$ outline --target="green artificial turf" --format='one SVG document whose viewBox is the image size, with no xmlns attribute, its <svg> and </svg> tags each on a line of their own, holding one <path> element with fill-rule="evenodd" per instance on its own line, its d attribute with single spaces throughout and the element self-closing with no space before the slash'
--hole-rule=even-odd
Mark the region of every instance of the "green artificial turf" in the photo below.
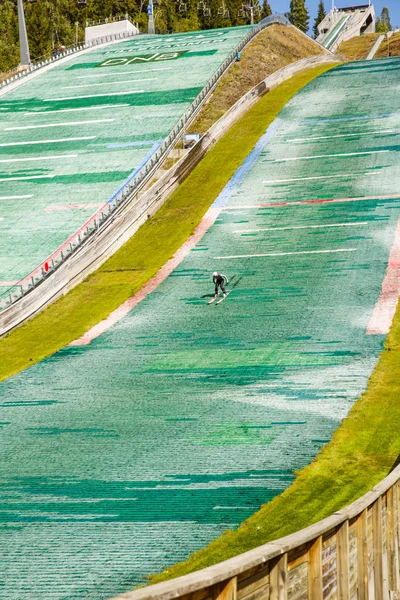
<svg viewBox="0 0 400 600">
<path fill-rule="evenodd" d="M 377 366 L 369 382 L 368 389 L 357 402 L 330 441 L 311 464 L 303 469 L 289 488 L 248 519 L 235 531 L 229 531 L 205 548 L 195 553 L 186 561 L 150 578 L 152 584 L 198 570 L 240 554 L 265 543 L 295 532 L 328 516 L 359 498 L 385 477 L 398 462 L 400 451 L 400 341 L 400 313 L 399 309 Z"/>
<path fill-rule="evenodd" d="M 270 92 L 255 104 L 223 137 L 211 150 L 156 214 L 143 225 L 134 236 L 101 267 L 73 290 L 50 306 L 41 313 L 0 340 L 0 382 L 46 357 L 83 335 L 86 331 L 103 319 L 141 288 L 173 255 L 187 239 L 201 220 L 204 214 L 269 125 L 292 96 L 313 79 L 336 65 L 330 64 L 303 71 Z"/>
</svg>

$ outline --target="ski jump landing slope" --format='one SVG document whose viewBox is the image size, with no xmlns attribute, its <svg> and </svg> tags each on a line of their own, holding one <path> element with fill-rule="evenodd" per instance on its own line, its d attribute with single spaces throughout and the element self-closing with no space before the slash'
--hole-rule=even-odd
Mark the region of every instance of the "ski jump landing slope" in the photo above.
<svg viewBox="0 0 400 600">
<path fill-rule="evenodd" d="M 158 287 L 110 329 L 77 342 L 1 385 L 1 447 L 0 466 L 2 597 L 8 600 L 107 598 L 144 580 L 145 575 L 182 559 L 229 528 L 233 528 L 290 484 L 295 470 L 307 465 L 327 441 L 365 387 L 382 347 L 391 320 L 400 285 L 399 95 L 400 59 L 342 65 L 317 79 L 290 101 L 206 215 L 196 244 L 171 273 Z M 206 304 L 212 292 L 211 271 L 220 270 L 231 278 L 230 295 L 218 306 Z"/>
<path fill-rule="evenodd" d="M 0 100 L 0 301 L 14 285 L 25 278 L 74 233 L 96 212 L 113 199 L 124 183 L 128 183 L 152 156 L 219 66 L 245 36 L 252 27 L 239 27 L 170 36 L 142 36 L 86 52 L 26 79 L 22 85 L 1 95 Z"/>
</svg>

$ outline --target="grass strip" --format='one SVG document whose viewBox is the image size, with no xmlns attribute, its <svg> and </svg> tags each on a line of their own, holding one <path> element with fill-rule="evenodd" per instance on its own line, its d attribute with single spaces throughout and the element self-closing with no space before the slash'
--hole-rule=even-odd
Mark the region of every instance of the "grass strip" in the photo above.
<svg viewBox="0 0 400 600">
<path fill-rule="evenodd" d="M 268 542 L 297 531 L 328 516 L 359 498 L 385 477 L 399 461 L 400 445 L 400 377 L 400 309 L 399 305 L 391 330 L 376 368 L 369 381 L 367 390 L 355 404 L 331 440 L 309 466 L 300 471 L 295 481 L 287 490 L 263 507 L 236 530 L 227 532 L 204 549 L 195 553 L 186 561 L 150 578 L 153 583 L 180 576 L 227 559 Z"/>
<path fill-rule="evenodd" d="M 31 320 L 0 339 L 0 382 L 57 351 L 82 335 L 137 292 L 174 254 L 189 237 L 209 207 L 273 120 L 291 97 L 316 77 L 332 68 L 335 64 L 329 64 L 303 71 L 270 92 L 257 102 L 223 137 L 210 151 L 155 215 L 144 224 L 130 240 L 96 271 L 71 291 Z"/>
</svg>

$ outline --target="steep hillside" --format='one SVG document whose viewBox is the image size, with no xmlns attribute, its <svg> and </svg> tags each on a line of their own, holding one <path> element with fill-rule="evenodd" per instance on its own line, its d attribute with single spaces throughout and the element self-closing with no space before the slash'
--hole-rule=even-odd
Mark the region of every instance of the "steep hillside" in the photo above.
<svg viewBox="0 0 400 600">
<path fill-rule="evenodd" d="M 389 40 L 384 40 L 380 46 L 376 54 L 375 58 L 383 58 L 387 57 L 390 53 L 391 56 L 400 56 L 400 32 L 396 32 Z"/>
<path fill-rule="evenodd" d="M 351 39 L 341 43 L 338 50 L 338 54 L 342 55 L 349 60 L 361 60 L 366 58 L 380 34 L 373 33 L 362 36 L 355 37 Z"/>
<path fill-rule="evenodd" d="M 228 72 L 223 78 L 195 121 L 189 129 L 194 132 L 204 133 L 244 94 L 268 76 L 290 63 L 308 57 L 323 53 L 321 47 L 303 35 L 293 27 L 289 27 L 278 25 L 274 25 L 259 34 L 256 38 L 243 52 L 241 58 Z"/>
</svg>

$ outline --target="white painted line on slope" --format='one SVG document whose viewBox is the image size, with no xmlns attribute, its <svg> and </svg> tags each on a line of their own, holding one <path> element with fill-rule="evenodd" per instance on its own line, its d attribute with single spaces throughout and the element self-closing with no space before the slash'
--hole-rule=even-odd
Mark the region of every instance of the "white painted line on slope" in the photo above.
<svg viewBox="0 0 400 600">
<path fill-rule="evenodd" d="M 272 184 L 288 183 L 293 182 L 304 181 L 317 180 L 335 178 L 344 178 L 348 176 L 352 176 L 352 174 L 341 173 L 343 174 L 332 175 L 318 176 L 305 177 L 285 179 L 271 180 L 264 180 L 262 183 L 267 185 Z"/>
<path fill-rule="evenodd" d="M 307 160 L 311 160 L 325 158 L 337 158 L 357 156 L 377 154 L 382 153 L 387 153 L 391 151 L 386 149 L 384 150 L 364 151 L 360 152 L 342 153 L 322 155 L 309 156 L 299 157 L 293 157 L 273 160 L 272 163 L 278 163 L 294 161 Z"/>
<path fill-rule="evenodd" d="M 103 82 L 88 84 L 84 84 L 69 86 L 64 86 L 60 89 L 82 89 L 82 87 L 105 86 L 110 86 L 118 84 L 135 82 L 154 81 L 158 79 L 156 78 L 148 78 L 146 79 L 134 79 L 126 80 L 119 82 Z"/>
<path fill-rule="evenodd" d="M 46 178 L 54 178 L 55 174 L 50 174 L 52 175 L 44 175 L 30 176 L 10 177 L 4 178 L 0 178 L 0 182 L 19 181 L 32 180 Z"/>
<path fill-rule="evenodd" d="M 33 197 L 33 194 L 29 195 L 9 196 L 0 196 L 0 201 L 5 200 L 24 199 L 28 199 Z"/>
<path fill-rule="evenodd" d="M 225 260 L 232 259 L 253 258 L 266 257 L 287 256 L 298 255 L 321 254 L 338 253 L 353 252 L 357 250 L 357 248 L 346 248 L 344 249 L 323 250 L 305 251 L 282 252 L 272 253 L 253 254 L 241 255 L 219 256 L 214 257 L 214 260 L 218 260 L 222 259 Z"/>
<path fill-rule="evenodd" d="M 60 155 L 46 156 L 30 157 L 11 159 L 2 159 L 1 158 L 0 163 L 13 163 L 18 162 L 37 161 L 41 161 L 56 160 L 63 159 L 74 158 L 78 157 L 78 154 L 70 154 L 68 155 Z"/>
<path fill-rule="evenodd" d="M 321 136 L 298 138 L 288 139 L 287 142 L 306 142 L 312 140 L 317 140 L 332 139 L 352 137 L 376 135 L 390 134 L 394 133 L 396 134 L 400 133 L 393 130 L 382 130 L 380 131 L 376 131 L 360 133 L 352 133 L 342 134 L 327 136 Z"/>
<path fill-rule="evenodd" d="M 56 139 L 38 140 L 30 141 L 16 142 L 4 143 L 0 143 L 0 147 L 21 146 L 40 144 L 47 144 L 67 142 L 91 140 L 96 139 L 96 136 L 87 136 L 83 137 L 62 138 Z"/>
<path fill-rule="evenodd" d="M 99 97 L 103 97 L 118 96 L 125 95 L 138 94 L 146 91 L 142 89 L 140 90 L 129 90 L 122 92 L 113 92 L 98 94 L 84 95 L 68 97 L 61 97 L 55 98 L 43 99 L 43 102 L 64 101 L 82 99 L 94 98 Z"/>
<path fill-rule="evenodd" d="M 104 119 L 92 120 L 73 122 L 64 122 L 47 124 L 37 125 L 30 125 L 26 126 L 14 127 L 5 128 L 4 131 L 26 130 L 33 129 L 37 129 L 54 127 L 77 126 L 89 124 L 103 123 L 116 121 L 112 118 L 110 119 Z"/>
<path fill-rule="evenodd" d="M 82 79 L 102 77 L 112 77 L 116 75 L 123 75 L 125 76 L 131 74 L 138 74 L 150 72 L 151 73 L 157 71 L 170 71 L 173 69 L 171 68 L 157 68 L 155 69 L 149 69 L 138 71 L 129 71 L 109 73 L 99 73 L 95 75 L 78 76 L 76 79 Z"/>
<path fill-rule="evenodd" d="M 236 229 L 235 233 L 251 233 L 267 231 L 276 231 L 293 230 L 310 229 L 329 228 L 342 227 L 361 226 L 365 226 L 369 224 L 368 222 L 349 222 L 347 223 L 328 224 L 320 225 L 291 226 L 265 228 L 237 230 Z"/>
<path fill-rule="evenodd" d="M 42 111 L 38 111 L 26 112 L 22 114 L 25 116 L 45 116 L 49 114 L 57 113 L 72 112 L 98 110 L 114 108 L 126 107 L 131 105 L 127 103 L 119 103 L 121 104 L 105 105 L 99 105 L 87 107 L 76 108 L 64 109 L 59 109 Z"/>
</svg>

